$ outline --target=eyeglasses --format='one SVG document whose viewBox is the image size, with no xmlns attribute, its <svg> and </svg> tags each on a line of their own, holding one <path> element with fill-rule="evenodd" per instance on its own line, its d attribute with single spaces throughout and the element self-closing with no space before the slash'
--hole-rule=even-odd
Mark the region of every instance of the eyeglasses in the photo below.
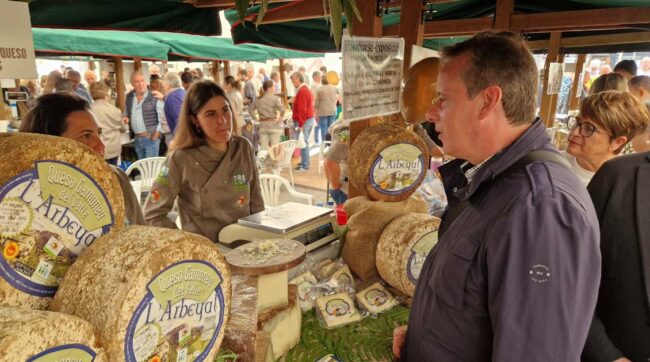
<svg viewBox="0 0 650 362">
<path fill-rule="evenodd" d="M 601 132 L 597 127 L 590 123 L 584 122 L 580 122 L 579 118 L 571 116 L 568 119 L 568 127 L 572 130 L 579 127 L 579 134 L 584 137 L 588 137 L 592 136 L 596 132 Z"/>
</svg>

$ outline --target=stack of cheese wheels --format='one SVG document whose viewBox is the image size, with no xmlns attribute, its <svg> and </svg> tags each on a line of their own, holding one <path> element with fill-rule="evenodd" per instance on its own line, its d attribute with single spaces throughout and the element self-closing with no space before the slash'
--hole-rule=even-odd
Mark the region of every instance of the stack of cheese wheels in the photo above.
<svg viewBox="0 0 650 362">
<path fill-rule="evenodd" d="M 408 296 L 414 296 L 415 286 L 425 259 L 429 252 L 437 242 L 440 219 L 427 214 L 411 213 L 396 218 L 384 229 L 378 242 L 376 254 L 377 268 L 381 276 L 387 283 Z"/>
<path fill-rule="evenodd" d="M 427 164 L 429 158 L 428 151 L 425 144 L 419 136 L 413 132 L 393 124 L 385 123 L 366 128 L 354 141 L 351 146 L 349 161 L 349 182 L 361 193 L 376 201 L 399 201 L 407 199 L 418 188 L 426 174 Z"/>
<path fill-rule="evenodd" d="M 68 272 L 51 304 L 51 309 L 81 317 L 99 328 L 106 342 L 106 353 L 111 361 L 141 361 L 214 360 L 222 340 L 230 309 L 231 280 L 229 267 L 215 245 L 208 239 L 195 234 L 174 230 L 141 226 L 135 226 L 122 229 L 99 240 L 81 256 Z"/>
<path fill-rule="evenodd" d="M 5 159 L 0 166 L 0 305 L 28 307 L 34 309 L 46 309 L 56 291 L 61 279 L 80 253 L 99 238 L 124 224 L 124 204 L 119 182 L 109 166 L 99 155 L 79 142 L 64 138 L 34 134 L 18 134 L 0 134 L 0 154 Z"/>
<path fill-rule="evenodd" d="M 108 361 L 102 348 L 101 338 L 94 327 L 89 323 L 77 317 L 60 313 L 41 311 L 12 307 L 0 307 L 0 362 L 27 361 Z"/>
</svg>

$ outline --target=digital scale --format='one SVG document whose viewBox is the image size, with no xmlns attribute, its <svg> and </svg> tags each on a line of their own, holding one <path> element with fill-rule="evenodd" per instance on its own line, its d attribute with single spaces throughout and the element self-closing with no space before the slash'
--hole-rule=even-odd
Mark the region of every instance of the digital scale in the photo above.
<svg viewBox="0 0 650 362">
<path fill-rule="evenodd" d="M 226 226 L 220 231 L 218 246 L 226 251 L 255 240 L 281 238 L 286 238 L 298 241 L 305 245 L 308 255 L 317 260 L 338 258 L 340 252 L 340 242 L 338 236 L 338 225 L 331 209 L 292 202 L 288 203 L 239 219 L 237 223 Z"/>
</svg>

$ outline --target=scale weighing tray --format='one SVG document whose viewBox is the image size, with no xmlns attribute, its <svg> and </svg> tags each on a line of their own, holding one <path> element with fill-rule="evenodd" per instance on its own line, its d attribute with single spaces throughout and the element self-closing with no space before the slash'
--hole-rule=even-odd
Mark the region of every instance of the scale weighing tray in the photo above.
<svg viewBox="0 0 650 362">
<path fill-rule="evenodd" d="M 237 223 L 257 229 L 269 231 L 275 233 L 280 233 L 285 234 L 324 216 L 332 214 L 332 209 L 303 204 L 294 202 L 289 202 L 282 205 L 239 219 Z"/>
</svg>

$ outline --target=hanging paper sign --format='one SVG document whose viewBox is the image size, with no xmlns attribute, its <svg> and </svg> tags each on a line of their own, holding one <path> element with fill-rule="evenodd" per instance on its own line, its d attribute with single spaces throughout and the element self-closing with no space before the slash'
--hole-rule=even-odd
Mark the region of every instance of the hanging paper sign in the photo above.
<svg viewBox="0 0 650 362">
<path fill-rule="evenodd" d="M 36 65 L 28 4 L 24 2 L 8 1 L 0 0 L 0 21 L 3 31 L 0 31 L 0 79 L 32 79 L 37 78 Z"/>
<path fill-rule="evenodd" d="M 402 76 L 404 53 L 404 38 L 388 38 L 354 37 L 344 36 L 342 41 L 343 77 L 343 116 L 347 121 L 397 113 L 400 111 L 400 84 Z"/>
<path fill-rule="evenodd" d="M 564 70 L 564 63 L 550 63 L 549 70 L 549 80 L 547 90 L 547 94 L 557 94 L 560 92 Z"/>
</svg>

